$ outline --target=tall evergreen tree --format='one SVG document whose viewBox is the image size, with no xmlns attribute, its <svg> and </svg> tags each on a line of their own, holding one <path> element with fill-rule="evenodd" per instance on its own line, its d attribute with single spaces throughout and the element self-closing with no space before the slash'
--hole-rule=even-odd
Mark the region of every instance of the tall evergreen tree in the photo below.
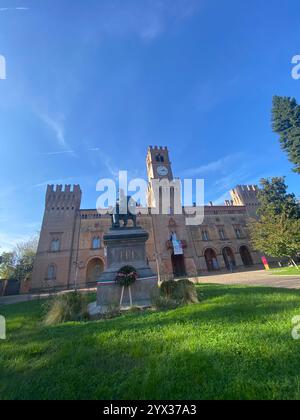
<svg viewBox="0 0 300 420">
<path fill-rule="evenodd" d="M 288 155 L 289 159 L 295 166 L 293 170 L 300 174 L 300 107 L 294 98 L 286 97 L 274 96 L 273 101 L 272 119 L 273 129 L 275 133 L 279 134 L 282 148 Z"/>
<path fill-rule="evenodd" d="M 258 197 L 260 203 L 260 207 L 258 211 L 258 216 L 268 216 L 272 214 L 276 216 L 281 215 L 285 215 L 289 219 L 296 219 L 300 218 L 300 206 L 296 199 L 295 195 L 287 192 L 287 186 L 285 183 L 285 177 L 275 177 L 268 179 L 261 179 L 260 183 L 262 188 L 259 190 Z"/>
</svg>

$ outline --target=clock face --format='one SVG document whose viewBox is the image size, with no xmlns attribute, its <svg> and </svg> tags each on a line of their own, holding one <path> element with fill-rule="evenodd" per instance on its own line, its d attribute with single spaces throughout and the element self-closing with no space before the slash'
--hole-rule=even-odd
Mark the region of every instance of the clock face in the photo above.
<svg viewBox="0 0 300 420">
<path fill-rule="evenodd" d="M 159 176 L 167 176 L 169 172 L 167 168 L 168 167 L 163 166 L 159 166 L 157 169 L 157 172 Z"/>
</svg>

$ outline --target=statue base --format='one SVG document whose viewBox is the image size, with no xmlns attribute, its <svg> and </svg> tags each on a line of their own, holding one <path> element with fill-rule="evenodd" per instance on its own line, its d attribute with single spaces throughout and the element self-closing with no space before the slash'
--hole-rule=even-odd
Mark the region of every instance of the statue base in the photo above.
<svg viewBox="0 0 300 420">
<path fill-rule="evenodd" d="M 122 287 L 116 284 L 115 280 L 120 269 L 125 266 L 133 266 L 139 275 L 137 281 L 128 288 L 124 288 L 123 294 L 122 305 L 126 306 L 130 306 L 130 293 L 131 291 L 132 303 L 135 306 L 149 306 L 151 302 L 151 294 L 157 287 L 158 283 L 158 279 L 149 266 L 146 255 L 146 242 L 149 237 L 148 233 L 140 227 L 129 228 L 112 228 L 104 237 L 104 243 L 107 249 L 107 267 L 99 279 L 97 286 L 97 303 L 93 310 L 100 312 L 105 312 L 111 307 L 120 305 L 122 294 Z"/>
</svg>

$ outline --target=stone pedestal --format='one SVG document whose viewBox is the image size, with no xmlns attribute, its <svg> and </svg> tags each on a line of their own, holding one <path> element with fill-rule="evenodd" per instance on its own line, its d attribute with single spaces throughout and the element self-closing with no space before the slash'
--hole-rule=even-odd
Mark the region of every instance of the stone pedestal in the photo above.
<svg viewBox="0 0 300 420">
<path fill-rule="evenodd" d="M 100 311 L 104 311 L 109 305 L 118 305 L 120 302 L 122 288 L 115 283 L 115 279 L 120 269 L 125 266 L 133 266 L 136 270 L 138 274 L 138 279 L 131 287 L 133 305 L 141 306 L 150 304 L 151 293 L 157 286 L 158 280 L 156 275 L 154 274 L 147 261 L 146 252 L 146 242 L 149 236 L 147 232 L 139 227 L 129 228 L 125 228 L 111 229 L 104 237 L 104 241 L 107 251 L 107 267 L 99 279 L 97 289 L 97 306 Z M 130 301 L 128 288 L 125 288 L 123 300 L 123 305 L 128 306 Z"/>
</svg>

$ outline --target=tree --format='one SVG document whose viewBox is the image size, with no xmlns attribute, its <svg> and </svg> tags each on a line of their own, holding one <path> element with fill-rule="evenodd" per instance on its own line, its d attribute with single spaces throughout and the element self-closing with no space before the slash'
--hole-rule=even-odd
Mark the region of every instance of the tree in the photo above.
<svg viewBox="0 0 300 420">
<path fill-rule="evenodd" d="M 14 273 L 15 269 L 15 253 L 13 252 L 4 252 L 0 257 L 0 279 L 4 280 L 13 278 Z"/>
<path fill-rule="evenodd" d="M 250 235 L 253 246 L 258 250 L 270 256 L 279 258 L 286 257 L 294 261 L 300 250 L 300 206 L 293 194 L 287 193 L 287 187 L 285 183 L 285 178 L 273 178 L 269 179 L 261 179 L 261 185 L 262 187 L 258 195 L 260 203 L 260 208 L 258 212 L 259 220 L 252 220 L 249 224 Z"/>
<path fill-rule="evenodd" d="M 298 219 L 300 216 L 300 208 L 299 204 L 296 199 L 295 195 L 287 193 L 287 186 L 285 183 L 285 177 L 274 177 L 269 179 L 261 179 L 260 183 L 262 188 L 258 191 L 258 199 L 260 203 L 260 207 L 257 212 L 259 216 L 269 215 L 271 214 L 276 215 L 280 215 L 285 214 L 287 218 L 292 219 Z"/>
<path fill-rule="evenodd" d="M 279 134 L 282 148 L 288 155 L 289 159 L 295 166 L 293 170 L 300 174 L 300 107 L 294 98 L 274 96 L 273 100 L 272 119 L 273 129 L 275 133 Z"/>
<path fill-rule="evenodd" d="M 37 245 L 37 238 L 34 238 L 26 242 L 19 243 L 12 252 L 4 252 L 0 257 L 0 278 L 8 280 L 12 280 L 12 279 L 21 281 L 26 279 L 30 279 L 33 269 L 34 261 L 36 253 Z"/>
<path fill-rule="evenodd" d="M 289 219 L 284 215 L 270 215 L 261 217 L 258 221 L 251 221 L 249 226 L 251 239 L 254 247 L 258 250 L 270 256 L 280 258 L 289 258 L 294 262 L 295 257 L 298 255 L 300 248 L 300 219 Z"/>
</svg>

